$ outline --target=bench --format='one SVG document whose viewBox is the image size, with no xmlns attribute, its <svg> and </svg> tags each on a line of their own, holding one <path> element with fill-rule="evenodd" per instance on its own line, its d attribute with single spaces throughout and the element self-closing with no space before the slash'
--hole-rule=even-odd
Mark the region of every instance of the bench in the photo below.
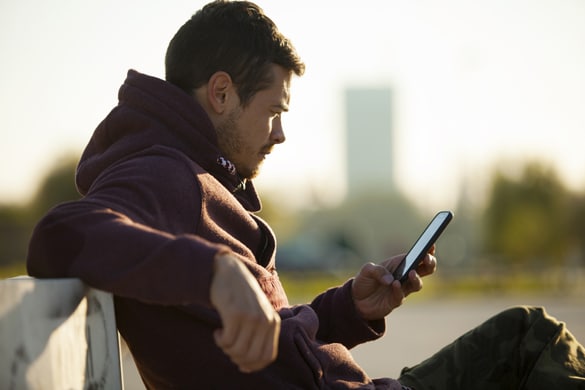
<svg viewBox="0 0 585 390">
<path fill-rule="evenodd" d="M 116 327 L 112 294 L 90 288 L 77 279 L 37 279 L 29 277 L 17 277 L 0 281 L 0 389 L 115 389 L 123 389 L 120 344 Z"/>
</svg>

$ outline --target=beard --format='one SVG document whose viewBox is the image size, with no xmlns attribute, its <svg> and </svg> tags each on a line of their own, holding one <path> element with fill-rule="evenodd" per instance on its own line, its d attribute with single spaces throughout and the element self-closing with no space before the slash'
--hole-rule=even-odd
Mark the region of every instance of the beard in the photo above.
<svg viewBox="0 0 585 390">
<path fill-rule="evenodd" d="M 243 139 L 242 131 L 238 125 L 238 119 L 241 114 L 241 109 L 237 108 L 230 112 L 227 118 L 221 123 L 216 126 L 216 132 L 218 145 L 225 158 L 231 161 L 235 166 L 240 177 L 244 179 L 251 179 L 258 176 L 261 160 L 253 164 L 253 156 L 256 156 L 259 152 L 246 145 Z M 243 161 L 247 157 L 249 162 Z"/>
</svg>

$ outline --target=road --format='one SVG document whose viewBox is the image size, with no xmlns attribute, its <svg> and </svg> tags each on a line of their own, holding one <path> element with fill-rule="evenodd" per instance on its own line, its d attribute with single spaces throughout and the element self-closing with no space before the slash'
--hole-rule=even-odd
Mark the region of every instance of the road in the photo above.
<svg viewBox="0 0 585 390">
<path fill-rule="evenodd" d="M 352 351 L 354 358 L 371 377 L 397 377 L 404 366 L 411 366 L 423 360 L 468 330 L 474 327 L 498 312 L 515 305 L 525 305 L 544 306 L 548 313 L 566 323 L 569 329 L 581 343 L 585 345 L 585 297 L 562 298 L 558 297 L 485 297 L 483 298 L 453 299 L 433 299 L 407 302 L 387 318 L 387 334 L 379 340 L 356 347 Z M 124 390 L 140 390 L 144 389 L 130 356 L 123 348 Z"/>
</svg>

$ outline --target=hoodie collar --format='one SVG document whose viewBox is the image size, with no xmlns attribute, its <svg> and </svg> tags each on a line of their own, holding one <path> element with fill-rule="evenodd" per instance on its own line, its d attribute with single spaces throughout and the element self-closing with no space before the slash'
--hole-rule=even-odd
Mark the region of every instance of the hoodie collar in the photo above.
<svg viewBox="0 0 585 390">
<path fill-rule="evenodd" d="M 125 80 L 118 93 L 119 103 L 96 129 L 82 156 L 78 169 L 78 186 L 82 192 L 87 190 L 97 175 L 105 168 L 128 155 L 156 145 L 162 145 L 179 150 L 207 171 L 226 187 L 248 211 L 258 211 L 261 206 L 259 198 L 251 181 L 242 180 L 237 173 L 234 164 L 224 157 L 219 149 L 215 130 L 211 121 L 202 106 L 191 96 L 169 82 L 130 69 Z"/>
</svg>

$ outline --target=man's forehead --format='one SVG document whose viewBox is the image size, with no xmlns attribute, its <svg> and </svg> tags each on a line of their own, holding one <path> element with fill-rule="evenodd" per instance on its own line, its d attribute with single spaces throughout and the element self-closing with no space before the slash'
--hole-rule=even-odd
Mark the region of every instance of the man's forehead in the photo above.
<svg viewBox="0 0 585 390">
<path fill-rule="evenodd" d="M 282 91 L 282 101 L 283 109 L 284 111 L 288 111 L 288 107 L 290 102 L 290 79 L 285 83 L 284 83 Z"/>
<path fill-rule="evenodd" d="M 270 95 L 270 99 L 274 99 L 271 105 L 275 105 L 282 106 L 283 110 L 288 110 L 288 106 L 290 101 L 290 93 L 291 73 L 286 71 L 282 68 L 278 66 L 274 66 L 272 70 L 273 74 L 271 86 L 265 91 Z"/>
</svg>

